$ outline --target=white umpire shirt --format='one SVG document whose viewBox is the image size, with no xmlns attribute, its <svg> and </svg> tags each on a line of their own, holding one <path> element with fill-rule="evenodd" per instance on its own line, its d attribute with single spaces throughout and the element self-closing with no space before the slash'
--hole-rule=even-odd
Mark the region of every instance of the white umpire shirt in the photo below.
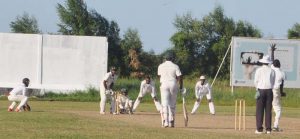
<svg viewBox="0 0 300 139">
<path fill-rule="evenodd" d="M 272 70 L 269 66 L 265 65 L 262 66 L 256 70 L 254 79 L 254 83 L 256 87 L 256 88 L 261 89 L 273 89 L 275 78 L 275 74 L 274 70 Z"/>
<path fill-rule="evenodd" d="M 26 93 L 26 89 L 25 84 L 21 84 L 19 85 L 13 89 L 10 93 L 10 95 L 24 95 L 25 97 Z"/>
<path fill-rule="evenodd" d="M 177 80 L 176 76 L 180 76 L 182 75 L 180 70 L 178 66 L 179 65 L 177 65 L 170 61 L 165 61 L 165 62 L 159 65 L 158 70 L 158 74 L 160 77 L 160 83 L 170 82 L 172 81 L 176 82 Z"/>
<path fill-rule="evenodd" d="M 106 81 L 106 86 L 107 84 L 108 89 L 111 89 L 109 88 L 112 83 L 116 83 L 115 82 L 117 78 L 117 76 L 115 73 L 114 77 L 111 72 L 107 72 L 109 73 L 106 73 L 102 81 L 102 84 L 101 84 L 104 88 L 103 82 Z"/>
<path fill-rule="evenodd" d="M 272 64 L 271 68 L 275 71 L 275 76 L 274 89 L 279 89 L 283 79 L 284 81 L 285 79 L 285 74 L 280 68 L 274 67 Z"/>
</svg>

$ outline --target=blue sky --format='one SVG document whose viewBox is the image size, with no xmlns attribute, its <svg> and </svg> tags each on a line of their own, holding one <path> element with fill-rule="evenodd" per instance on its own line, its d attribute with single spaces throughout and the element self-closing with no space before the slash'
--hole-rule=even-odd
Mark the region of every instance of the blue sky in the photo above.
<svg viewBox="0 0 300 139">
<path fill-rule="evenodd" d="M 158 54 L 172 46 L 169 39 L 176 30 L 173 25 L 173 22 L 176 15 L 182 15 L 188 12 L 191 12 L 193 16 L 199 19 L 211 12 L 217 5 L 221 5 L 224 9 L 225 15 L 234 19 L 235 21 L 242 20 L 248 21 L 262 31 L 264 37 L 286 38 L 288 29 L 292 27 L 296 22 L 300 23 L 300 7 L 299 9 L 300 1 L 298 0 L 223 0 L 84 0 L 89 8 L 90 9 L 94 9 L 103 16 L 110 20 L 114 20 L 119 24 L 121 37 L 128 28 L 136 28 L 139 32 L 145 51 L 153 50 Z M 10 28 L 9 25 L 11 21 L 14 21 L 17 15 L 21 15 L 26 12 L 35 17 L 38 21 L 39 26 L 43 33 L 52 32 L 57 32 L 58 29 L 57 24 L 59 21 L 56 9 L 57 3 L 64 3 L 64 0 L 2 0 L 0 3 L 0 32 L 10 32 Z"/>
</svg>

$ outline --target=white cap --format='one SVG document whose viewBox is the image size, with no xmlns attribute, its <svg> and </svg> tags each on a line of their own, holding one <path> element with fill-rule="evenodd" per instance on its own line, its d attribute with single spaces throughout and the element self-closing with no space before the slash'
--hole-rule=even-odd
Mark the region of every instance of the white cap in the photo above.
<svg viewBox="0 0 300 139">
<path fill-rule="evenodd" d="M 200 81 L 201 79 L 205 80 L 205 76 L 201 75 L 203 76 L 200 76 Z"/>
</svg>

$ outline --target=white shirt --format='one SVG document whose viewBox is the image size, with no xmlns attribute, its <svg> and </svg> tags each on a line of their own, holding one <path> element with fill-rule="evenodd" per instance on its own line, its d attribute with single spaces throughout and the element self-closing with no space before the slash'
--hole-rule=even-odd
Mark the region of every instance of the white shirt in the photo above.
<svg viewBox="0 0 300 139">
<path fill-rule="evenodd" d="M 201 81 L 199 81 L 196 83 L 195 90 L 195 96 L 198 97 L 200 95 L 205 95 L 211 93 L 211 89 L 209 83 L 205 82 L 204 85 L 201 85 Z"/>
<path fill-rule="evenodd" d="M 151 96 L 154 97 L 156 96 L 155 88 L 155 84 L 151 79 L 149 84 L 146 83 L 146 80 L 143 80 L 141 83 L 140 90 L 140 94 L 146 92 L 151 92 Z"/>
<path fill-rule="evenodd" d="M 161 83 L 166 82 L 174 81 L 175 83 L 177 80 L 177 76 L 181 76 L 182 75 L 180 70 L 178 66 L 179 65 L 177 65 L 170 61 L 165 61 L 165 62 L 159 65 L 158 70 L 158 74 L 160 77 L 160 81 Z"/>
<path fill-rule="evenodd" d="M 272 64 L 271 68 L 275 71 L 275 76 L 276 74 L 275 78 L 274 89 L 279 89 L 283 79 L 284 81 L 285 79 L 285 74 L 280 68 L 274 67 Z"/>
<path fill-rule="evenodd" d="M 260 67 L 256 70 L 254 78 L 254 86 L 255 84 L 256 88 L 261 89 L 273 89 L 275 78 L 275 74 L 274 70 L 272 70 L 269 66 L 265 65 L 264 65 Z"/>
<path fill-rule="evenodd" d="M 10 93 L 10 95 L 24 95 L 25 97 L 26 93 L 26 89 L 25 84 L 21 84 L 19 85 L 13 89 Z"/>
<path fill-rule="evenodd" d="M 130 101 L 130 98 L 129 97 L 122 94 L 119 94 L 118 97 L 117 101 L 121 103 L 122 103 L 123 106 L 127 101 Z"/>
<path fill-rule="evenodd" d="M 113 76 L 111 72 L 107 72 L 109 73 L 106 73 L 102 81 L 102 84 L 101 84 L 104 88 L 103 82 L 106 81 L 106 84 L 108 88 L 106 89 L 111 89 L 109 88 L 112 83 L 116 83 L 115 82 L 117 78 L 116 74 Z"/>
</svg>

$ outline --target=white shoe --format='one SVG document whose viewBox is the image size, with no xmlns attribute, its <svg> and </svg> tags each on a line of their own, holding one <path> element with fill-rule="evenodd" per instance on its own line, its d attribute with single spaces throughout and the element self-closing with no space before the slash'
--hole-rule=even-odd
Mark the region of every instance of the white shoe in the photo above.
<svg viewBox="0 0 300 139">
<path fill-rule="evenodd" d="M 191 112 L 191 115 L 194 115 L 195 113 L 196 112 Z"/>
<path fill-rule="evenodd" d="M 100 112 L 100 115 L 105 115 L 105 112 Z"/>
<path fill-rule="evenodd" d="M 163 125 L 163 127 L 167 128 L 169 125 L 167 121 L 165 121 Z"/>
<path fill-rule="evenodd" d="M 266 134 L 271 134 L 271 131 L 266 131 Z"/>
<path fill-rule="evenodd" d="M 256 129 L 255 134 L 263 134 L 263 132 L 261 132 L 257 130 Z"/>
</svg>

